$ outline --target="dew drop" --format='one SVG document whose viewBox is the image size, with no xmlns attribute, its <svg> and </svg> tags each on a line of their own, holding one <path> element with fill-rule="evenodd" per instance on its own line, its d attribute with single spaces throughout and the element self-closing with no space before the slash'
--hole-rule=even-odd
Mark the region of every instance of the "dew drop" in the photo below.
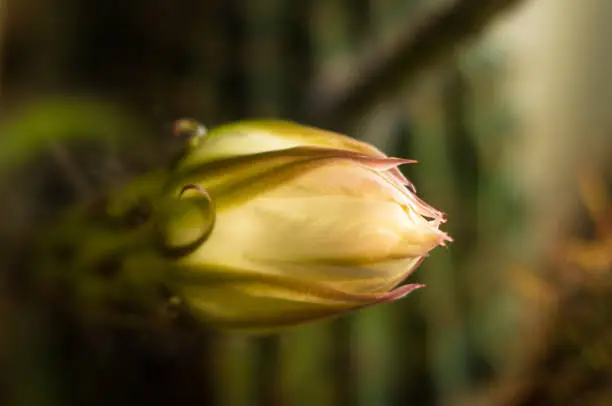
<svg viewBox="0 0 612 406">
<path fill-rule="evenodd" d="M 187 118 L 176 120 L 173 127 L 173 134 L 178 137 L 187 136 L 193 139 L 199 139 L 203 137 L 207 134 L 207 128 L 202 124 L 196 120 Z"/>
</svg>

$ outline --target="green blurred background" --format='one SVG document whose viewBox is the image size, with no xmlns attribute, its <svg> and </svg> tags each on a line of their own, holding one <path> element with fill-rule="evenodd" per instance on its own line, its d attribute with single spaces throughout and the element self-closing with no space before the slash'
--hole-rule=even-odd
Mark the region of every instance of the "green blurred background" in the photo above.
<svg viewBox="0 0 612 406">
<path fill-rule="evenodd" d="M 607 0 L 251 0 L 0 0 L 0 336 L 0 405 L 322 405 L 612 405 L 612 163 L 612 3 Z M 209 332 L 196 326 L 180 325 L 161 329 L 108 326 L 58 313 L 27 286 L 35 272 L 22 265 L 31 241 L 60 210 L 167 162 L 182 142 L 169 135 L 173 120 L 193 116 L 208 127 L 243 118 L 279 117 L 340 131 L 375 144 L 390 155 L 414 158 L 420 163 L 405 170 L 425 200 L 448 214 L 446 229 L 456 241 L 447 248 L 437 248 L 410 280 L 429 285 L 401 302 L 381 305 L 340 319 L 294 328 L 279 336 L 253 338 Z"/>
</svg>

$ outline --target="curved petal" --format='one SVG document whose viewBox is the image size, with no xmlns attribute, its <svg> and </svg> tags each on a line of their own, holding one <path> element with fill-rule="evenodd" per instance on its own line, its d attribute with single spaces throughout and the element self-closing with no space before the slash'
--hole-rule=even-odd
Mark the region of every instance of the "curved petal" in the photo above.
<svg viewBox="0 0 612 406">
<path fill-rule="evenodd" d="M 184 166 L 230 157 L 304 146 L 321 147 L 345 150 L 375 157 L 385 157 L 385 154 L 373 146 L 345 135 L 317 128 L 281 120 L 250 120 L 225 125 L 215 128 L 200 141 L 195 149 L 190 152 L 180 164 Z"/>
<path fill-rule="evenodd" d="M 214 230 L 206 242 L 189 256 L 191 261 L 205 261 L 209 258 L 219 261 L 243 263 L 250 256 L 288 260 L 308 261 L 323 258 L 339 261 L 371 262 L 402 258 L 423 256 L 440 242 L 440 232 L 425 224 L 421 226 L 412 222 L 400 206 L 392 202 L 369 202 L 354 198 L 332 196 L 292 199 L 258 199 L 231 210 L 219 212 Z"/>
<path fill-rule="evenodd" d="M 201 264 L 196 268 L 181 268 L 174 273 L 175 284 L 187 305 L 197 318 L 222 328 L 246 330 L 272 329 L 320 319 L 333 316 L 379 303 L 396 300 L 423 286 L 419 284 L 402 286 L 394 291 L 376 294 L 352 294 L 332 288 L 327 285 L 285 276 L 259 275 L 252 272 L 217 267 L 211 264 Z"/>
<path fill-rule="evenodd" d="M 241 229 L 241 219 L 252 224 L 254 250 L 247 251 L 270 257 L 307 260 L 317 258 L 370 262 L 390 259 L 422 256 L 440 243 L 440 232 L 420 217 L 413 216 L 395 202 L 373 201 L 343 196 L 318 196 L 292 199 L 261 198 L 236 211 L 234 218 L 228 217 L 237 229 Z"/>
<path fill-rule="evenodd" d="M 197 165 L 177 171 L 171 178 L 166 188 L 171 191 L 179 189 L 186 184 L 196 184 L 206 189 L 213 197 L 217 205 L 218 210 L 223 210 L 244 202 L 263 192 L 274 188 L 297 177 L 302 174 L 327 164 L 338 162 L 347 162 L 372 168 L 384 172 L 398 165 L 412 161 L 399 158 L 379 157 L 373 157 L 344 150 L 314 147 L 298 147 L 287 149 L 217 160 Z"/>
<path fill-rule="evenodd" d="M 434 227 L 425 219 L 395 201 L 400 193 L 390 184 L 381 179 L 378 173 L 366 167 L 344 163 L 332 163 L 303 174 L 295 179 L 242 204 L 219 213 L 215 230 L 206 242 L 186 259 L 191 264 L 209 261 L 268 274 L 282 274 L 288 272 L 292 275 L 322 281 L 352 292 L 374 292 L 387 290 L 401 282 L 415 267 L 418 259 L 443 241 L 446 234 Z"/>
<path fill-rule="evenodd" d="M 324 258 L 308 261 L 295 261 L 257 258 L 249 258 L 251 263 L 258 269 L 268 273 L 279 272 L 298 278 L 320 281 L 324 281 L 327 285 L 340 290 L 357 293 L 384 293 L 396 287 L 418 268 L 424 257 L 413 257 L 375 262 L 363 263 L 347 261 L 341 261 Z"/>
<path fill-rule="evenodd" d="M 216 128 L 205 137 L 200 138 L 195 148 L 182 160 L 181 165 L 185 167 L 195 165 L 213 160 L 304 146 L 331 148 L 350 151 L 373 157 L 387 157 L 384 153 L 372 145 L 342 134 L 313 127 L 301 125 L 293 122 L 280 120 L 252 120 L 224 125 Z M 416 193 L 414 186 L 402 173 L 398 168 L 391 168 L 390 173 L 402 184 L 410 187 Z"/>
</svg>

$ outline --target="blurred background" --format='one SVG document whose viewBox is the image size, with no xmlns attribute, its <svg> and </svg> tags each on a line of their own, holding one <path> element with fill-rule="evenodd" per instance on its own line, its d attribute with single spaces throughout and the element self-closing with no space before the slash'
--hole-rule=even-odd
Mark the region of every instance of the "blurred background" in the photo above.
<svg viewBox="0 0 612 406">
<path fill-rule="evenodd" d="M 0 0 L 0 385 L 0 405 L 294 405 L 298 406 L 455 405 L 612 405 L 612 193 L 612 3 L 608 0 L 250 0 L 131 0 Z M 456 241 L 447 248 L 438 248 L 409 279 L 429 285 L 403 301 L 377 306 L 340 319 L 293 328 L 282 335 L 256 338 L 208 332 L 188 325 L 141 329 L 102 325 L 56 313 L 27 282 L 37 272 L 22 265 L 30 244 L 57 212 L 166 163 L 183 142 L 170 135 L 173 120 L 194 117 L 209 127 L 244 118 L 278 117 L 342 132 L 374 144 L 391 155 L 417 159 L 420 163 L 404 170 L 426 201 L 448 214 L 446 229 Z"/>
</svg>

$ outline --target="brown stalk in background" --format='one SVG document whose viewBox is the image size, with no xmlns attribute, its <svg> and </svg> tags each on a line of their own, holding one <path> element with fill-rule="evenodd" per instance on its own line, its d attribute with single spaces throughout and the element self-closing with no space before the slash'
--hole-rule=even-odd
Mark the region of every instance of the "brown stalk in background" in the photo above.
<svg viewBox="0 0 612 406">
<path fill-rule="evenodd" d="M 415 26 L 409 25 L 394 50 L 386 56 L 378 59 L 375 63 L 356 68 L 353 81 L 340 89 L 334 94 L 322 96 L 312 94 L 307 99 L 306 116 L 318 125 L 332 129 L 344 131 L 358 118 L 391 94 L 423 69 L 440 59 L 452 53 L 467 40 L 481 32 L 500 13 L 520 4 L 524 0 L 457 0 L 445 6 Z M 315 80 L 313 87 L 317 93 L 322 80 Z"/>
</svg>

